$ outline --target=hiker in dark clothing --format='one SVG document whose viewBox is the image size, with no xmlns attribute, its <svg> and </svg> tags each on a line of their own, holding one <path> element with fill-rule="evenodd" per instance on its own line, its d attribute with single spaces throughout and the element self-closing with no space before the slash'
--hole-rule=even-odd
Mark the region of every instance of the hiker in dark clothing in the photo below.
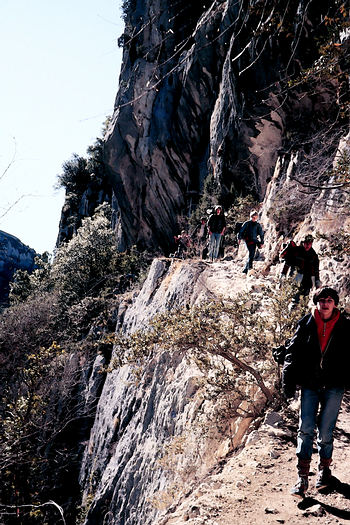
<svg viewBox="0 0 350 525">
<path fill-rule="evenodd" d="M 189 236 L 185 231 L 186 230 L 182 230 L 180 235 L 178 236 L 174 236 L 175 243 L 177 244 L 177 249 L 175 253 L 175 257 L 181 258 L 185 258 L 188 254 L 189 249 L 191 245 L 191 240 Z"/>
<path fill-rule="evenodd" d="M 295 262 L 298 272 L 296 276 L 297 281 L 300 282 L 299 291 L 299 295 L 307 296 L 313 287 L 319 288 L 321 285 L 319 275 L 319 259 L 317 254 L 312 247 L 313 241 L 313 236 L 308 233 L 302 241 L 301 245 L 297 247 L 295 258 Z"/>
<path fill-rule="evenodd" d="M 284 244 L 279 255 L 280 260 L 284 263 L 282 268 L 280 276 L 285 277 L 287 276 L 289 271 L 289 276 L 291 276 L 295 273 L 296 267 L 296 260 L 298 249 L 298 247 L 294 241 L 291 240 Z"/>
<path fill-rule="evenodd" d="M 329 486 L 332 480 L 330 468 L 333 449 L 333 434 L 345 389 L 350 389 L 350 318 L 345 314 L 340 312 L 337 307 L 339 300 L 338 292 L 330 287 L 325 287 L 316 291 L 313 297 L 313 302 L 316 306 L 313 312 L 305 316 L 299 321 L 295 334 L 284 346 L 273 350 L 273 354 L 276 361 L 275 350 L 278 358 L 283 354 L 282 387 L 286 399 L 293 397 L 297 388 L 301 387 L 299 423 L 296 454 L 297 458 L 298 481 L 291 491 L 294 496 L 303 498 L 308 487 L 308 478 L 313 448 L 314 432 L 317 427 L 317 447 L 319 456 L 318 475 L 315 487 L 320 490 Z"/>
<path fill-rule="evenodd" d="M 262 247 L 264 243 L 264 234 L 261 226 L 258 220 L 258 212 L 254 210 L 250 214 L 250 220 L 244 222 L 237 236 L 239 245 L 241 240 L 245 241 L 248 251 L 248 258 L 245 266 L 242 273 L 248 273 L 249 270 L 253 268 L 253 262 L 255 255 L 257 247 Z"/>
<path fill-rule="evenodd" d="M 216 206 L 214 211 L 209 218 L 207 223 L 209 236 L 209 259 L 214 260 L 218 258 L 218 256 L 221 239 L 225 232 L 226 226 L 226 220 L 223 211 L 222 206 Z"/>
</svg>

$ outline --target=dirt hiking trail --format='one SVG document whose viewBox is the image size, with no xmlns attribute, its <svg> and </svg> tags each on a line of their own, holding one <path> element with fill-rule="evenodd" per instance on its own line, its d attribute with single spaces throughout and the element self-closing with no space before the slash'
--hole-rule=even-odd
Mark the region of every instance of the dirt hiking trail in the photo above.
<svg viewBox="0 0 350 525">
<path fill-rule="evenodd" d="M 243 449 L 224 461 L 215 473 L 202 482 L 194 492 L 170 515 L 162 523 L 166 525 L 196 524 L 219 525 L 262 525 L 283 524 L 294 525 L 301 524 L 344 525 L 350 522 L 350 393 L 344 399 L 336 428 L 332 468 L 333 484 L 331 488 L 318 492 L 315 488 L 318 456 L 316 449 L 313 455 L 307 495 L 303 501 L 290 495 L 291 488 L 297 479 L 295 449 L 298 418 L 299 401 L 295 400 L 289 407 L 284 407 L 277 411 L 269 411 L 261 425 L 251 432 Z"/>
<path fill-rule="evenodd" d="M 295 448 L 298 422 L 299 400 L 297 399 L 290 405 L 281 407 L 276 411 L 270 409 L 259 426 L 251 430 L 244 447 L 227 458 L 178 505 L 169 512 L 157 525 L 180 525 L 184 524 L 211 525 L 265 525 L 280 524 L 297 525 L 301 524 L 344 525 L 350 522 L 350 393 L 345 396 L 336 427 L 332 468 L 333 486 L 320 492 L 315 489 L 317 471 L 318 455 L 315 447 L 313 455 L 309 480 L 309 489 L 304 500 L 291 496 L 290 490 L 297 480 Z M 258 298 L 267 283 L 276 284 L 276 269 L 269 275 L 262 275 L 263 263 L 255 262 L 255 269 L 251 277 L 242 276 L 243 258 L 237 263 L 221 262 L 215 263 L 208 269 L 207 286 L 226 297 L 244 291 L 248 291 Z M 234 282 L 235 287 L 228 287 L 227 282 Z"/>
</svg>

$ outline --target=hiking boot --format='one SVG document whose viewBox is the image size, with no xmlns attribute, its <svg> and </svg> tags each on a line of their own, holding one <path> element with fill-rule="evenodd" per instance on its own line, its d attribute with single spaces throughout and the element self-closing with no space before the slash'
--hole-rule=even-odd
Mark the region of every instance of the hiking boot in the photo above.
<svg viewBox="0 0 350 525">
<path fill-rule="evenodd" d="M 290 490 L 292 495 L 297 497 L 304 498 L 305 496 L 305 492 L 307 491 L 308 487 L 308 476 L 303 475 L 299 475 L 298 480 L 294 487 Z"/>
<path fill-rule="evenodd" d="M 316 482 L 316 488 L 317 490 L 321 490 L 327 488 L 331 483 L 331 471 L 329 467 L 325 467 L 320 470 L 319 470 Z"/>
<path fill-rule="evenodd" d="M 328 487 L 331 483 L 331 472 L 330 467 L 329 469 L 332 460 L 328 459 L 320 458 L 320 462 L 318 466 L 318 474 L 316 482 L 316 488 L 317 490 L 321 490 Z"/>
<path fill-rule="evenodd" d="M 297 497 L 304 498 L 306 492 L 308 488 L 308 479 L 310 467 L 311 459 L 306 459 L 298 458 L 297 468 L 298 474 L 298 479 L 296 484 L 291 490 L 291 494 Z"/>
</svg>

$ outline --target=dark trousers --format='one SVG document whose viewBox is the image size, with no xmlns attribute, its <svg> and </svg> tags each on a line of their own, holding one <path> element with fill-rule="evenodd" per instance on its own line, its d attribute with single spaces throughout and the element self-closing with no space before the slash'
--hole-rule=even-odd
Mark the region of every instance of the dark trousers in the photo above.
<svg viewBox="0 0 350 525">
<path fill-rule="evenodd" d="M 248 258 L 245 267 L 243 271 L 244 273 L 248 273 L 249 270 L 252 269 L 253 265 L 253 261 L 255 256 L 256 248 L 256 244 L 255 242 L 251 244 L 246 244 L 248 251 Z"/>
</svg>

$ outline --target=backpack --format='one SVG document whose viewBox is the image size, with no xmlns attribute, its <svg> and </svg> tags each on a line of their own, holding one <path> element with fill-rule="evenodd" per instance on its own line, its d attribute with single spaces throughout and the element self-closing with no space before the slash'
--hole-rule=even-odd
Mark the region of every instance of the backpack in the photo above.
<svg viewBox="0 0 350 525">
<path fill-rule="evenodd" d="M 285 357 L 286 353 L 286 349 L 284 345 L 282 345 L 278 347 L 272 349 L 272 354 L 275 361 L 279 364 L 283 364 L 284 362 Z"/>
<path fill-rule="evenodd" d="M 292 255 L 292 253 L 297 246 L 295 242 L 292 240 L 289 241 L 289 242 L 285 244 L 282 250 L 279 255 L 280 259 L 284 260 L 290 256 Z"/>
<path fill-rule="evenodd" d="M 235 225 L 234 230 L 234 234 L 237 235 L 241 229 L 243 225 L 243 222 L 236 222 Z"/>
</svg>

